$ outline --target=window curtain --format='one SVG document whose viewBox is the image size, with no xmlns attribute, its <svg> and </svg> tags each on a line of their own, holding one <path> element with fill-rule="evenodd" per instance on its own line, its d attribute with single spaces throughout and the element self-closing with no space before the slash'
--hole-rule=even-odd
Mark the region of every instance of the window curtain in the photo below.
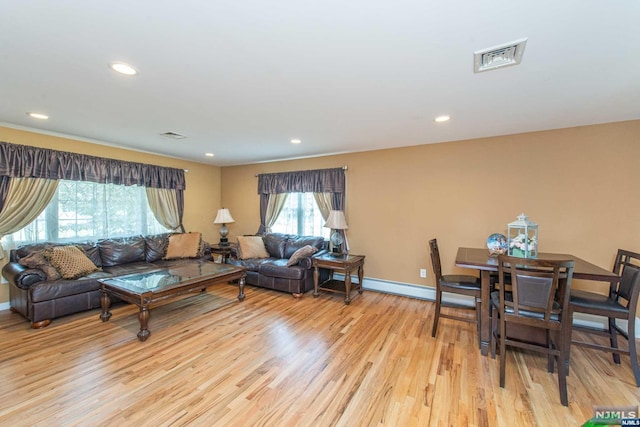
<svg viewBox="0 0 640 427">
<path fill-rule="evenodd" d="M 327 193 L 327 196 L 322 196 L 323 204 L 318 203 L 324 219 L 328 217 L 328 210 L 343 210 L 345 197 L 345 168 L 340 168 L 312 170 L 263 174 L 258 175 L 258 193 L 260 197 L 260 216 L 261 222 L 258 234 L 266 232 L 275 221 L 280 210 L 273 216 L 267 216 L 268 211 L 273 214 L 268 208 L 274 195 L 290 193 L 298 193 L 309 192 L 314 193 L 314 197 L 318 200 L 317 193 Z M 325 212 L 327 202 L 325 198 L 330 198 L 329 209 Z M 284 200 L 280 203 L 284 204 Z"/>
<path fill-rule="evenodd" d="M 335 168 L 331 169 L 327 169 L 287 172 L 266 174 L 258 174 L 258 194 L 272 194 L 302 192 L 323 192 L 344 194 L 345 188 L 345 174 L 343 168 Z"/>
<path fill-rule="evenodd" d="M 314 198 L 318 206 L 322 216 L 325 221 L 328 219 L 331 210 L 343 210 L 343 205 L 339 202 L 345 200 L 336 196 L 335 197 L 336 193 L 314 193 Z M 348 252 L 349 246 L 347 236 L 345 230 L 335 230 L 342 236 L 344 243 L 344 247 Z M 340 208 L 332 208 L 332 206 L 340 206 Z"/>
<path fill-rule="evenodd" d="M 3 185 L 6 180 L 16 178 L 39 178 L 57 180 L 87 181 L 105 184 L 128 185 L 136 185 L 148 188 L 169 190 L 175 192 L 173 198 L 174 202 L 160 202 L 151 207 L 156 217 L 166 227 L 164 220 L 171 224 L 175 224 L 176 218 L 180 223 L 171 229 L 185 230 L 182 222 L 184 207 L 184 197 L 183 193 L 186 187 L 184 170 L 140 163 L 104 158 L 4 142 L 0 142 L 0 209 L 2 213 L 2 205 Z"/>
<path fill-rule="evenodd" d="M 2 212 L 3 208 L 9 188 L 9 183 L 10 185 L 11 178 L 7 176 L 0 176 L 0 212 Z"/>
<path fill-rule="evenodd" d="M 155 188 L 146 188 L 146 193 L 150 207 L 155 217 L 165 228 L 176 231 L 184 232 L 184 228 L 182 224 L 182 220 L 184 212 L 184 195 L 182 190 L 174 190 Z"/>
<path fill-rule="evenodd" d="M 331 210 L 344 210 L 341 208 L 332 209 L 332 206 L 342 206 L 336 200 L 334 204 L 334 198 L 333 196 L 337 193 L 314 193 L 314 198 L 318 206 L 322 216 L 325 221 L 328 219 Z M 349 248 L 348 241 L 345 230 L 335 230 L 342 236 L 344 243 L 344 247 L 348 252 Z"/>
<path fill-rule="evenodd" d="M 271 231 L 271 228 L 276 221 L 284 206 L 288 195 L 287 193 L 281 193 L 279 194 L 265 194 L 260 196 L 260 210 L 261 224 L 257 234 L 263 234 Z"/>
<path fill-rule="evenodd" d="M 49 203 L 54 195 L 58 185 L 58 180 L 29 178 L 11 178 L 4 204 L 0 213 L 0 240 L 5 236 L 21 229 L 36 219 Z M 0 260 L 5 257 L 4 251 L 0 243 Z"/>
<path fill-rule="evenodd" d="M 98 157 L 28 146 L 13 144 L 6 142 L 0 142 L 0 176 L 72 180 L 77 181 L 88 181 L 106 184 L 129 185 L 136 185 L 153 188 L 161 188 L 177 190 L 182 190 L 186 188 L 185 183 L 184 170 L 145 164 Z"/>
<path fill-rule="evenodd" d="M 314 193 L 314 198 L 318 206 L 322 216 L 325 221 L 327 220 L 332 206 L 332 202 L 331 193 Z"/>
</svg>

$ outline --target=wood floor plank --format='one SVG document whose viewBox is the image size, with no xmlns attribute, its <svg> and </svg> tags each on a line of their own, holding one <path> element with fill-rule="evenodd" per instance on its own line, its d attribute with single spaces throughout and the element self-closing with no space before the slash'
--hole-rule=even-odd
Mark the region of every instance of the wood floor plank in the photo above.
<svg viewBox="0 0 640 427">
<path fill-rule="evenodd" d="M 287 294 L 247 286 L 245 302 L 237 302 L 237 287 L 225 284 L 200 294 L 166 302 L 152 309 L 149 325 L 152 334 L 146 342 L 139 342 L 136 336 L 139 326 L 136 307 L 124 304 L 114 306 L 110 322 L 100 322 L 99 309 L 54 320 L 49 327 L 34 331 L 23 317 L 8 311 L 0 312 L 0 396 L 0 425 L 25 426 L 85 426 L 106 425 L 137 426 L 411 426 L 580 425 L 593 416 L 593 405 L 638 405 L 640 393 L 633 380 L 628 355 L 619 367 L 612 363 L 610 355 L 583 348 L 572 347 L 568 409 L 560 405 L 556 376 L 548 373 L 543 355 L 508 349 L 505 388 L 499 388 L 499 360 L 481 356 L 474 325 L 441 318 L 437 338 L 430 337 L 434 310 L 431 302 L 366 291 L 347 306 L 338 295 L 322 294 L 316 299 L 309 293 L 298 301 Z"/>
</svg>

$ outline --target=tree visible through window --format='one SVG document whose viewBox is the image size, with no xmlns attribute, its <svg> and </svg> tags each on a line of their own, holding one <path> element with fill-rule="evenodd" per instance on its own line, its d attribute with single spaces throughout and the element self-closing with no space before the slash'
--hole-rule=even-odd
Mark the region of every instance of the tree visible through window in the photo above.
<svg viewBox="0 0 640 427">
<path fill-rule="evenodd" d="M 145 187 L 60 180 L 54 197 L 47 207 L 36 220 L 21 230 L 9 236 L 10 243 L 20 244 L 47 241 L 56 241 L 95 240 L 103 238 L 153 234 L 168 232 L 155 218 L 148 204 Z"/>
<path fill-rule="evenodd" d="M 323 218 L 312 193 L 289 193 L 284 206 L 276 221 L 272 227 L 272 231 L 282 233 L 306 236 L 322 236 L 328 239 L 330 230 L 324 227 L 325 222 Z"/>
</svg>

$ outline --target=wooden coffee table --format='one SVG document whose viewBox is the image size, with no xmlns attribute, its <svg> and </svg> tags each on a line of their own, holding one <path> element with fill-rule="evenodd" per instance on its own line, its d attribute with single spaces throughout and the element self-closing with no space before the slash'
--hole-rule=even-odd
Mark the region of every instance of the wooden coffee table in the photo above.
<svg viewBox="0 0 640 427">
<path fill-rule="evenodd" d="M 136 304 L 139 308 L 139 314 L 140 330 L 137 335 L 140 341 L 145 341 L 150 335 L 148 324 L 150 316 L 150 306 L 159 301 L 185 294 L 203 291 L 213 285 L 238 280 L 239 288 L 238 301 L 244 301 L 244 287 L 246 274 L 244 269 L 232 265 L 209 262 L 204 262 L 141 273 L 137 273 L 109 279 L 100 279 L 101 287 L 101 303 L 102 311 L 100 318 L 104 323 L 110 319 L 111 296 L 115 296 L 129 303 Z"/>
</svg>

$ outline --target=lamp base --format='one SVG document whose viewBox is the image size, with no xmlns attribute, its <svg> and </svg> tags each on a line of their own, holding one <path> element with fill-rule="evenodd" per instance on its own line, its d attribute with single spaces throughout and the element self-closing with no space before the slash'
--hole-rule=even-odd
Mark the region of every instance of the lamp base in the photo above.
<svg viewBox="0 0 640 427">
<path fill-rule="evenodd" d="M 343 250 L 343 249 L 341 245 L 339 246 L 334 246 L 330 252 L 329 253 L 331 256 L 336 257 L 343 257 L 347 255 L 347 251 Z"/>
<path fill-rule="evenodd" d="M 339 230 L 334 229 L 331 235 L 330 240 L 330 253 L 332 256 L 339 257 L 346 255 L 346 251 L 344 249 L 344 240 L 339 231 Z"/>
<path fill-rule="evenodd" d="M 219 245 L 222 246 L 227 246 L 229 245 L 227 235 L 228 237 L 228 229 L 224 223 L 223 223 L 219 231 L 220 235 L 220 241 Z"/>
</svg>

